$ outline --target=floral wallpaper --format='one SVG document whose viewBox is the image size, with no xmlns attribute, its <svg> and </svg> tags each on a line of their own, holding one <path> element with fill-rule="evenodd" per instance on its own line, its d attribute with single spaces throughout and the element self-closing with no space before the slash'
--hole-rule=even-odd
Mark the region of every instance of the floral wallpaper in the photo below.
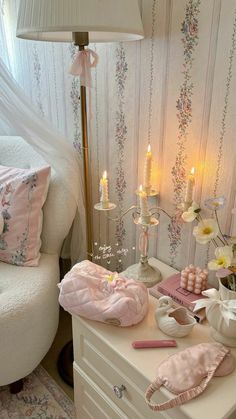
<svg viewBox="0 0 236 419">
<path fill-rule="evenodd" d="M 163 213 L 159 226 L 150 230 L 150 256 L 155 256 L 179 269 L 191 262 L 205 266 L 212 253 L 211 247 L 197 245 L 192 233 L 193 225 L 180 224 L 178 209 L 185 193 L 187 176 L 192 166 L 196 168 L 194 198 L 201 205 L 207 197 L 223 195 L 228 199 L 219 216 L 221 224 L 226 234 L 235 233 L 236 224 L 230 209 L 235 205 L 236 193 L 235 179 L 236 143 L 234 137 L 236 130 L 235 106 L 236 76 L 235 66 L 236 30 L 236 8 L 234 0 L 142 0 L 140 5 L 146 38 L 140 42 L 90 45 L 99 55 L 99 65 L 93 72 L 93 87 L 91 91 L 91 110 L 92 118 L 89 122 L 93 204 L 99 201 L 99 180 L 104 170 L 108 172 L 110 199 L 117 204 L 117 208 L 107 216 L 94 211 L 94 255 L 97 262 L 121 271 L 139 258 L 138 242 L 140 230 L 133 222 L 130 212 L 118 222 L 114 221 L 120 210 L 124 211 L 137 202 L 136 190 L 142 181 L 145 156 L 147 145 L 151 143 L 153 158 L 152 184 L 159 191 L 159 196 L 150 200 L 150 206 L 159 205 L 171 214 L 171 221 Z M 9 29 L 15 24 L 14 15 L 19 0 L 10 0 L 8 8 L 5 2 L 1 1 L 1 23 L 2 39 L 0 43 L 0 53 L 18 81 L 31 98 L 40 113 L 48 116 L 54 125 L 66 133 L 77 153 L 81 154 L 81 140 L 79 80 L 69 75 L 68 70 L 75 49 L 72 45 L 45 43 L 16 40 Z M 9 58 L 5 58 L 4 39 L 13 52 Z"/>
<path fill-rule="evenodd" d="M 186 7 L 184 20 L 181 26 L 181 31 L 183 35 L 181 39 L 183 46 L 183 68 L 182 72 L 183 76 L 183 81 L 179 89 L 179 96 L 176 102 L 178 129 L 176 145 L 177 145 L 175 163 L 171 171 L 173 187 L 173 201 L 176 207 L 175 212 L 178 214 L 178 206 L 184 201 L 184 193 L 186 186 L 186 163 L 187 157 L 185 144 L 188 140 L 188 129 L 192 119 L 192 99 L 194 88 L 194 84 L 192 78 L 192 70 L 194 59 L 195 50 L 198 44 L 198 24 L 200 0 L 196 1 L 193 0 L 186 4 Z M 173 216 L 173 218 L 168 228 L 170 243 L 170 257 L 171 263 L 173 266 L 178 249 L 181 244 L 181 225 L 178 221 L 178 215 Z"/>
</svg>

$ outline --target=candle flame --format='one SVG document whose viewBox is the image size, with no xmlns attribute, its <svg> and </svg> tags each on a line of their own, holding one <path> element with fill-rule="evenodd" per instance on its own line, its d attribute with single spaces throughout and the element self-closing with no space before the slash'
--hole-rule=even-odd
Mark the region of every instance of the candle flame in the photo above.
<svg viewBox="0 0 236 419">
<path fill-rule="evenodd" d="M 104 181 L 106 178 L 107 180 L 107 171 L 104 171 L 103 176 Z"/>
<path fill-rule="evenodd" d="M 195 171 L 195 169 L 196 168 L 192 167 L 191 172 L 192 175 L 194 175 Z"/>
<path fill-rule="evenodd" d="M 140 184 L 139 191 L 140 192 L 144 191 L 143 190 L 142 184 L 141 186 Z"/>
<path fill-rule="evenodd" d="M 151 151 L 151 145 L 149 143 L 147 150 L 148 153 L 152 152 Z"/>
</svg>

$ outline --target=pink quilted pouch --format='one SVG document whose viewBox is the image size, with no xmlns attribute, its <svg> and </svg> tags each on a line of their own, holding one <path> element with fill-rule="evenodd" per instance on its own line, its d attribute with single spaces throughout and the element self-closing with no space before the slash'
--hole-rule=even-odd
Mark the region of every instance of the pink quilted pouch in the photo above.
<svg viewBox="0 0 236 419">
<path fill-rule="evenodd" d="M 75 314 L 89 319 L 120 326 L 130 326 L 139 323 L 145 316 L 148 310 L 148 293 L 145 285 L 132 279 L 127 280 L 87 260 L 73 266 L 70 272 L 67 273 L 61 283 L 58 285 L 60 289 L 59 302 L 62 307 L 71 314 Z"/>
<path fill-rule="evenodd" d="M 152 384 L 148 387 L 145 397 L 147 403 L 152 410 L 159 411 L 165 410 L 182 404 L 200 395 L 206 388 L 213 376 L 224 376 L 232 372 L 235 367 L 235 361 L 228 348 L 219 343 L 202 343 L 191 347 L 172 355 L 162 362 L 157 369 L 156 378 Z M 151 402 L 151 397 L 162 385 L 177 396 L 163 403 L 157 404 Z"/>
</svg>

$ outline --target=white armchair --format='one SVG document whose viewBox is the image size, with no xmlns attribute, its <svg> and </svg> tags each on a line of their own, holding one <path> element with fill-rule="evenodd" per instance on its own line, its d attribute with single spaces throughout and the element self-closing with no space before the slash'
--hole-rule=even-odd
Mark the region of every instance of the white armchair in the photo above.
<svg viewBox="0 0 236 419">
<path fill-rule="evenodd" d="M 47 198 L 43 208 L 43 228 L 41 237 L 42 241 L 40 262 L 38 267 L 20 267 L 0 262 L 0 386 L 10 384 L 20 380 L 33 371 L 43 358 L 51 346 L 57 330 L 59 314 L 57 282 L 59 282 L 59 257 L 62 244 L 70 229 L 76 212 L 76 204 L 73 198 L 63 185 L 63 182 L 53 169 Z M 0 164 L 7 166 L 23 168 L 38 167 L 48 165 L 21 137 L 0 137 Z"/>
</svg>

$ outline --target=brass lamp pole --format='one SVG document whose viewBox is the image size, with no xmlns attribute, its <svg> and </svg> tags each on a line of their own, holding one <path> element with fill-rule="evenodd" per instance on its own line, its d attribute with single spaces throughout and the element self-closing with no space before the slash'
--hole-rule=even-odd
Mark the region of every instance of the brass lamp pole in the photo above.
<svg viewBox="0 0 236 419">
<path fill-rule="evenodd" d="M 81 114 L 82 138 L 83 160 L 84 182 L 85 205 L 86 213 L 86 222 L 87 244 L 87 256 L 89 260 L 92 260 L 93 244 L 93 227 L 92 208 L 91 185 L 91 177 L 89 159 L 88 136 L 87 112 L 86 97 L 86 87 L 81 85 L 80 86 L 80 92 Z M 80 51 L 84 50 L 89 43 L 89 36 L 88 32 L 73 32 L 73 41 L 75 46 L 78 46 Z"/>
</svg>

